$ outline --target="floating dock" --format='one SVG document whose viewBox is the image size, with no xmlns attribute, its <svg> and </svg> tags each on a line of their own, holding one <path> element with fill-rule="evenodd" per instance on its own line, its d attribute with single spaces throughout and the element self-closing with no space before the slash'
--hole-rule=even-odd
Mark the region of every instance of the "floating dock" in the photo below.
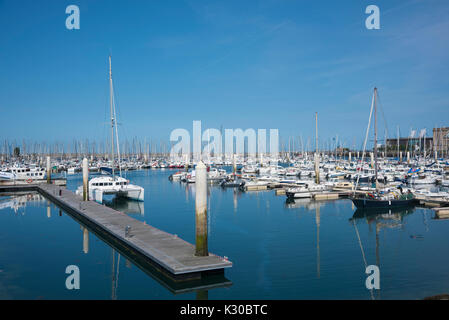
<svg viewBox="0 0 449 320">
<path fill-rule="evenodd" d="M 449 219 L 449 207 L 444 207 L 440 208 L 434 208 L 435 214 L 438 219 Z"/>
<path fill-rule="evenodd" d="M 31 191 L 37 191 L 78 220 L 96 232 L 107 236 L 113 241 L 132 254 L 144 260 L 166 276 L 175 281 L 182 281 L 199 280 L 206 276 L 224 274 L 224 269 L 232 266 L 232 262 L 211 253 L 207 256 L 195 256 L 195 246 L 183 240 L 176 236 L 160 230 L 128 216 L 128 215 L 92 201 L 84 201 L 72 192 L 55 184 L 28 184 L 22 185 L 0 186 L 0 192 Z"/>
<path fill-rule="evenodd" d="M 420 195 L 416 195 L 418 196 L 415 196 L 415 199 L 418 204 L 423 206 L 432 208 L 449 207 L 449 202 L 447 198 L 446 199 L 442 198 L 428 197 Z M 449 209 L 449 208 L 445 208 L 448 209 Z"/>
<path fill-rule="evenodd" d="M 30 186 L 30 187 L 35 189 L 36 185 L 47 184 L 47 180 L 46 179 L 34 180 L 30 179 L 28 180 L 1 180 L 0 183 L 0 187 L 7 186 Z M 60 186 L 66 186 L 66 182 L 68 181 L 64 178 L 57 178 L 51 180 L 53 185 L 54 184 Z M 19 189 L 22 190 L 24 189 Z"/>
</svg>

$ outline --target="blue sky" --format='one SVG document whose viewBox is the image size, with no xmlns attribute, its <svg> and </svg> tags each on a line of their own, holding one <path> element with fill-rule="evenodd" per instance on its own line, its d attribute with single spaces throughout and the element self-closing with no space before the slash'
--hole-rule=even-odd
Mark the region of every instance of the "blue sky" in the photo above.
<svg viewBox="0 0 449 320">
<path fill-rule="evenodd" d="M 201 120 L 204 128 L 278 128 L 282 138 L 302 136 L 304 141 L 309 137 L 313 143 L 316 111 L 319 117 L 319 134 L 321 143 L 336 136 L 347 145 L 361 145 L 367 123 L 373 87 L 378 86 L 383 114 L 379 114 L 379 131 L 384 132 L 385 120 L 392 137 L 396 137 L 397 125 L 404 137 L 410 130 L 426 128 L 429 134 L 434 126 L 449 125 L 449 2 L 445 0 L 299 1 L 264 0 L 260 1 L 40 1 L 0 0 L 0 111 L 1 116 L 0 139 L 43 141 L 70 141 L 77 139 L 105 140 L 108 136 L 108 55 L 112 54 L 113 76 L 120 124 L 119 131 L 123 139 L 168 140 L 171 131 L 176 128 L 192 129 L 192 120 Z M 373 3 L 380 8 L 381 30 L 366 30 L 365 25 L 365 7 Z M 70 3 L 80 7 L 80 30 L 67 30 L 65 9 Z"/>
</svg>

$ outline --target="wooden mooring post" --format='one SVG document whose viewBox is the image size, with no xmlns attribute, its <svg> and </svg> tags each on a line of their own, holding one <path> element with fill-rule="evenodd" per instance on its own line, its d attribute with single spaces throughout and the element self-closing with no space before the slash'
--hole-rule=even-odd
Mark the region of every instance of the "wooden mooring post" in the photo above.
<svg viewBox="0 0 449 320">
<path fill-rule="evenodd" d="M 88 162 L 87 158 L 84 158 L 82 163 L 83 181 L 83 201 L 87 201 L 89 200 L 88 185 Z"/>
<path fill-rule="evenodd" d="M 51 184 L 51 165 L 50 156 L 47 156 L 46 160 L 47 160 L 46 166 L 47 182 L 49 184 Z"/>
<path fill-rule="evenodd" d="M 207 218 L 207 169 L 204 163 L 201 161 L 197 164 L 196 169 L 195 185 L 196 191 L 195 207 L 196 221 L 196 239 L 195 256 L 208 256 L 208 241 Z"/>
</svg>

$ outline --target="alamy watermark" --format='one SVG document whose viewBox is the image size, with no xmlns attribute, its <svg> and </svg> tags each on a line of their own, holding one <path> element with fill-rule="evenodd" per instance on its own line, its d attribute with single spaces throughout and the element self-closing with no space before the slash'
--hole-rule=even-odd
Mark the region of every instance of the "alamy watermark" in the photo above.
<svg viewBox="0 0 449 320">
<path fill-rule="evenodd" d="M 71 30 L 74 29 L 80 29 L 80 11 L 78 6 L 76 5 L 70 5 L 66 7 L 66 14 L 70 14 L 66 19 L 65 24 L 67 29 Z"/>
<path fill-rule="evenodd" d="M 378 6 L 374 5 L 368 5 L 365 11 L 366 14 L 371 14 L 366 18 L 365 23 L 365 25 L 368 30 L 376 29 L 376 30 L 380 29 L 380 10 Z"/>
<path fill-rule="evenodd" d="M 201 121 L 193 121 L 193 138 L 188 130 L 181 128 L 174 129 L 170 135 L 170 142 L 175 143 L 170 150 L 170 156 L 173 161 L 185 161 L 193 155 L 193 161 L 196 162 L 214 157 L 219 157 L 231 160 L 234 154 L 238 156 L 244 155 L 249 159 L 254 159 L 258 158 L 260 160 L 264 158 L 268 161 L 277 162 L 279 154 L 279 129 L 269 129 L 268 134 L 266 129 L 256 129 L 250 128 L 245 130 L 239 129 L 224 129 L 224 141 L 222 131 L 214 128 L 210 128 L 202 132 Z M 267 135 L 269 144 L 267 144 Z"/>
<path fill-rule="evenodd" d="M 70 265 L 66 267 L 65 273 L 70 275 L 66 278 L 65 284 L 67 289 L 70 290 L 76 289 L 80 289 L 80 271 L 78 266 L 74 265 Z"/>
<path fill-rule="evenodd" d="M 365 273 L 369 275 L 366 280 L 365 282 L 366 288 L 370 290 L 374 289 L 379 290 L 380 288 L 380 271 L 378 266 L 374 265 L 370 265 L 366 267 L 366 269 Z"/>
</svg>

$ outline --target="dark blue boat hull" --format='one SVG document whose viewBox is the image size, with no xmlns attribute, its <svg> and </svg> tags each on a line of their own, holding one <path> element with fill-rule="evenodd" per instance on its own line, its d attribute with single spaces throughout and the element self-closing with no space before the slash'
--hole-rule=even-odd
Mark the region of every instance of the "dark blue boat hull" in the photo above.
<svg viewBox="0 0 449 320">
<path fill-rule="evenodd" d="M 414 199 L 402 200 L 380 200 L 365 198 L 353 198 L 351 199 L 356 207 L 361 209 L 378 208 L 396 208 L 409 206 L 413 204 L 415 200 Z"/>
</svg>

